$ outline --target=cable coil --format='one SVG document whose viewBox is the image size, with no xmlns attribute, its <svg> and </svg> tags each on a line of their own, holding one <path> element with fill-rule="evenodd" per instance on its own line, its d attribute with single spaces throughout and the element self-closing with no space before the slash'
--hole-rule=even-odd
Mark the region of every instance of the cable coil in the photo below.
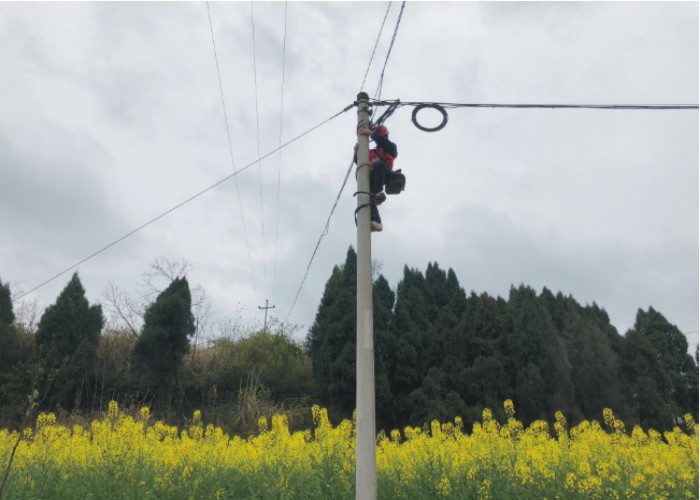
<svg viewBox="0 0 700 500">
<path fill-rule="evenodd" d="M 448 119 L 448 115 L 446 111 L 443 107 L 438 104 L 434 103 L 423 103 L 414 107 L 412 114 L 412 121 L 415 126 L 419 129 L 426 132 L 434 132 L 438 131 L 442 129 L 446 126 Z M 441 113 L 442 117 L 442 122 L 434 127 L 426 127 L 418 123 L 417 116 L 418 112 L 427 108 L 436 109 Z"/>
</svg>

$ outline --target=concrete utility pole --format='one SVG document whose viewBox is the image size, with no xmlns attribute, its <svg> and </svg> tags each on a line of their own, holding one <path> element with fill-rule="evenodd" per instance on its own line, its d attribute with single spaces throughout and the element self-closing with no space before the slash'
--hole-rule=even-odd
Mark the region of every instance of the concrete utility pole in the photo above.
<svg viewBox="0 0 700 500">
<path fill-rule="evenodd" d="M 265 307 L 259 306 L 257 307 L 262 310 L 263 309 L 265 310 L 264 323 L 264 329 L 267 330 L 267 310 L 270 309 L 275 308 L 275 306 L 269 306 L 268 308 L 268 299 L 266 299 L 266 305 Z"/>
<path fill-rule="evenodd" d="M 357 185 L 357 320 L 356 396 L 357 416 L 356 443 L 356 500 L 376 500 L 376 451 L 375 406 L 374 349 L 373 330 L 373 297 L 371 263 L 370 198 L 369 137 L 358 134 L 357 167 L 356 171 Z M 357 129 L 369 126 L 369 96 L 362 92 L 357 95 L 358 119 Z"/>
</svg>

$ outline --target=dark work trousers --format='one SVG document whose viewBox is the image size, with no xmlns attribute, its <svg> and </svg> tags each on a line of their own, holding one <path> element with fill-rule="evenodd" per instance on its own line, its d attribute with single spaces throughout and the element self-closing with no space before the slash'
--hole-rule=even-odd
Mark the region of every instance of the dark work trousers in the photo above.
<svg viewBox="0 0 700 500">
<path fill-rule="evenodd" d="M 383 191 L 384 187 L 389 171 L 389 169 L 385 162 L 377 158 L 372 161 L 372 168 L 370 171 L 370 191 L 373 195 Z M 371 220 L 377 222 L 381 223 L 381 218 L 378 210 L 373 198 L 371 200 Z"/>
</svg>

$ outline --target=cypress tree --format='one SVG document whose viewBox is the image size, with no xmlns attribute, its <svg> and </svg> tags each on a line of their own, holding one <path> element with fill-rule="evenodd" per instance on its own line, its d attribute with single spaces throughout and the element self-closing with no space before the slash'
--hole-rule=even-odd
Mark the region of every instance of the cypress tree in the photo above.
<svg viewBox="0 0 700 500">
<path fill-rule="evenodd" d="M 16 406 L 21 399 L 21 393 L 18 394 L 16 381 L 17 375 L 16 371 L 19 360 L 18 337 L 13 324 L 14 316 L 9 285 L 5 284 L 0 280 L 0 424 L 6 420 L 12 419 L 12 414 L 16 412 Z"/>
<path fill-rule="evenodd" d="M 566 411 L 573 406 L 573 387 L 571 383 L 571 365 L 564 345 L 557 333 L 556 327 L 546 308 L 533 289 L 522 285 L 518 288 L 512 287 L 508 304 L 512 329 L 509 331 L 507 347 L 516 406 L 523 410 L 519 413 L 527 420 L 546 418 L 558 410 Z"/>
<path fill-rule="evenodd" d="M 608 331 L 611 329 L 614 336 L 619 337 L 607 318 L 607 314 L 595 305 L 583 308 L 571 297 L 565 297 L 560 292 L 555 296 L 545 288 L 540 297 L 549 311 L 556 325 L 559 337 L 565 343 L 567 355 L 571 365 L 571 379 L 574 389 L 575 403 L 567 409 L 566 414 L 570 421 L 577 421 L 583 418 L 599 418 L 604 408 L 614 408 L 616 413 L 624 419 L 629 414 L 620 396 L 621 392 L 617 375 L 619 368 L 619 358 L 614 349 Z"/>
<path fill-rule="evenodd" d="M 393 395 L 391 391 L 390 380 L 391 374 L 389 368 L 391 357 L 396 344 L 396 338 L 391 329 L 392 312 L 395 296 L 384 276 L 380 275 L 373 284 L 373 309 L 375 352 L 375 376 L 376 384 L 375 388 L 377 425 L 378 429 L 388 429 L 395 428 L 396 424 L 393 417 L 392 407 L 393 403 Z"/>
<path fill-rule="evenodd" d="M 502 298 L 495 299 L 484 293 L 478 296 L 473 292 L 467 301 L 466 312 L 462 327 L 465 335 L 466 351 L 464 363 L 466 367 L 459 373 L 459 382 L 460 392 L 468 408 L 465 417 L 468 422 L 479 421 L 484 407 L 488 407 L 499 413 L 503 400 L 514 397 L 511 389 L 511 384 L 506 367 L 506 355 L 505 351 L 507 315 L 507 304 Z"/>
<path fill-rule="evenodd" d="M 642 425 L 658 428 L 668 428 L 681 422 L 683 413 L 691 411 L 697 415 L 698 399 L 698 368 L 691 355 L 688 354 L 688 343 L 682 332 L 675 326 L 669 323 L 663 315 L 650 307 L 647 311 L 639 310 L 636 317 L 634 328 L 626 333 L 623 351 L 622 375 L 629 388 L 627 399 L 637 414 Z"/>
<path fill-rule="evenodd" d="M 16 360 L 17 338 L 16 332 L 13 326 L 15 317 L 12 306 L 11 295 L 9 285 L 5 284 L 0 280 L 0 376 L 5 373 L 9 372 Z M 0 379 L 0 384 L 2 384 L 2 379 Z"/>
<path fill-rule="evenodd" d="M 398 284 L 396 302 L 391 330 L 396 341 L 395 346 L 388 361 L 390 377 L 390 385 L 394 403 L 393 407 L 396 422 L 408 422 L 413 411 L 414 403 L 410 395 L 415 390 L 421 387 L 422 380 L 427 371 L 427 358 L 425 346 L 427 335 L 427 330 L 430 326 L 429 307 L 425 294 L 425 281 L 420 271 L 409 268 L 405 266 L 402 280 Z"/>
<path fill-rule="evenodd" d="M 306 345 L 307 351 L 312 360 L 313 373 L 318 386 L 319 394 L 322 402 L 340 411 L 342 415 L 347 416 L 355 409 L 356 335 L 356 252 L 350 247 L 346 255 L 345 263 L 342 267 L 335 266 L 325 288 L 323 296 L 317 312 L 316 318 L 307 336 Z"/>
<path fill-rule="evenodd" d="M 41 398 L 48 407 L 52 408 L 57 405 L 66 410 L 78 409 L 92 392 L 91 377 L 95 356 L 99 345 L 100 334 L 104 321 L 101 305 L 89 305 L 85 291 L 76 272 L 58 297 L 56 303 L 47 307 L 40 320 L 35 338 L 39 362 L 43 375 L 39 390 Z"/>
<path fill-rule="evenodd" d="M 190 339 L 195 330 L 194 319 L 191 310 L 191 294 L 186 278 L 175 278 L 169 285 L 145 311 L 143 329 L 134 348 L 133 355 L 134 367 L 146 386 L 158 392 L 161 408 L 170 413 L 173 391 L 178 385 L 178 374 L 183 357 L 189 351 Z"/>
</svg>

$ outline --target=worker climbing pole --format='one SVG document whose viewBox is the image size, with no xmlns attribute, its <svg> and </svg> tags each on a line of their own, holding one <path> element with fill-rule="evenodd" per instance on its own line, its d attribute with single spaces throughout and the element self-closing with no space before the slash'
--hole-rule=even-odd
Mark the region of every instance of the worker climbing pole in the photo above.
<svg viewBox="0 0 700 500">
<path fill-rule="evenodd" d="M 358 136 L 368 136 L 377 146 L 369 150 L 369 183 L 370 227 L 372 232 L 381 232 L 383 228 L 382 220 L 377 207 L 387 200 L 386 194 L 398 194 L 405 188 L 405 178 L 400 169 L 394 172 L 394 162 L 399 153 L 396 144 L 389 139 L 389 129 L 381 123 L 390 115 L 391 109 L 384 113 L 378 122 L 360 126 L 357 131 Z M 359 141 L 355 146 L 355 163 L 357 163 L 357 157 L 359 146 Z M 362 203 L 357 210 L 366 206 Z"/>
<path fill-rule="evenodd" d="M 357 225 L 357 310 L 356 367 L 357 371 L 356 386 L 357 425 L 356 430 L 356 499 L 376 500 L 375 394 L 372 286 L 371 252 L 370 205 L 371 200 L 370 183 L 369 137 L 359 132 L 369 127 L 369 96 L 362 91 L 357 97 L 358 114 L 356 159 L 357 199 L 356 221 Z"/>
<path fill-rule="evenodd" d="M 357 232 L 357 334 L 356 342 L 357 354 L 356 398 L 357 412 L 356 447 L 356 498 L 376 500 L 376 456 L 374 354 L 371 254 L 371 232 L 382 232 L 383 226 L 377 207 L 386 200 L 386 194 L 399 194 L 405 187 L 405 178 L 400 170 L 393 171 L 394 161 L 398 154 L 396 144 L 389 140 L 389 131 L 383 123 L 397 106 L 390 107 L 374 124 L 370 122 L 369 96 L 362 91 L 357 97 L 358 117 L 356 132 L 355 156 L 357 187 L 357 207 L 355 213 Z M 374 141 L 376 148 L 369 149 L 370 138 Z"/>
</svg>

